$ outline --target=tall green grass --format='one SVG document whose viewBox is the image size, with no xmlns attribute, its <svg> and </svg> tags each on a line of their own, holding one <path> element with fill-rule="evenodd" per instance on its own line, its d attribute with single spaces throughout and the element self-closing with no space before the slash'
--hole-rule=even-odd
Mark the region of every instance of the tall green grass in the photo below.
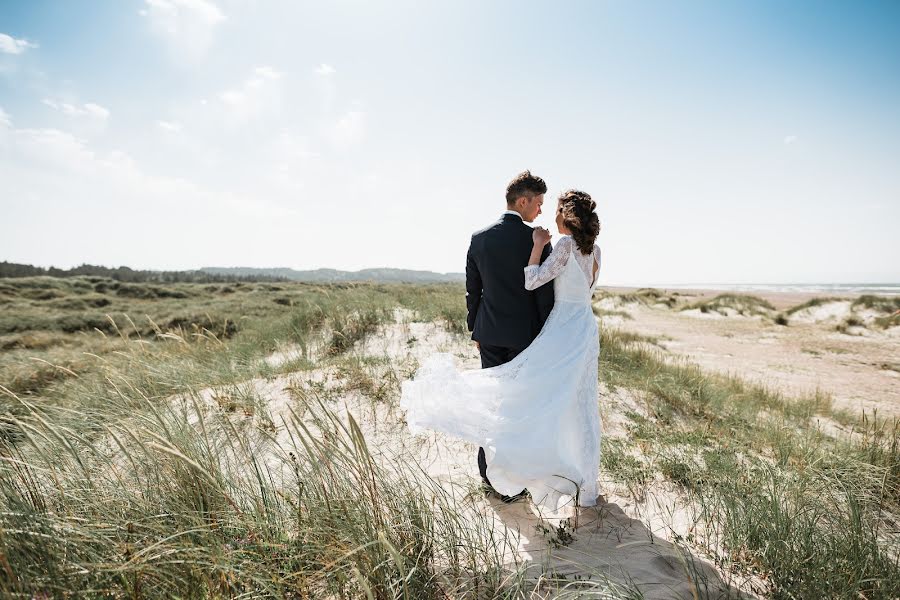
<svg viewBox="0 0 900 600">
<path fill-rule="evenodd" d="M 536 582 L 511 556 L 510 537 L 467 499 L 439 487 L 408 457 L 371 452 L 358 424 L 329 405 L 327 390 L 300 386 L 283 422 L 246 381 L 274 376 L 286 369 L 331 368 L 345 390 L 356 390 L 375 402 L 392 402 L 399 391 L 396 369 L 350 351 L 393 319 L 396 308 L 462 334 L 466 331 L 462 286 L 309 285 L 303 284 L 207 286 L 176 284 L 184 299 L 168 294 L 115 296 L 75 277 L 63 287 L 53 282 L 24 280 L 19 287 L 0 282 L 0 300 L 25 327 L 0 335 L 0 593 L 15 597 L 72 597 L 527 598 L 534 592 L 559 597 L 640 598 L 638 590 L 611 585 L 598 573 L 594 583 L 555 580 L 547 574 Z M 603 469 L 638 491 L 659 475 L 679 485 L 692 500 L 703 523 L 695 539 L 717 555 L 722 568 L 760 575 L 773 598 L 893 598 L 900 587 L 896 518 L 900 505 L 900 435 L 896 422 L 833 411 L 825 394 L 795 399 L 672 359 L 647 337 L 602 330 L 600 376 L 608 386 L 631 389 L 644 399 L 647 417 L 631 413 L 628 439 L 604 439 Z M 57 318 L 75 314 L 97 294 L 110 299 L 110 328 L 63 330 Z M 262 359 L 284 345 L 300 346 L 304 358 L 285 367 L 270 367 Z M 838 419 L 852 434 L 833 438 L 815 428 L 813 416 Z M 209 386 L 221 390 L 206 403 L 197 391 Z"/>
<path fill-rule="evenodd" d="M 151 336 L 137 326 L 126 332 L 113 325 L 114 336 L 86 332 L 79 343 L 56 344 L 54 359 L 72 366 L 65 378 L 26 389 L 25 397 L 5 386 L 0 472 L 0 591 L 23 596 L 229 597 L 240 596 L 379 598 L 511 597 L 525 585 L 521 569 L 509 560 L 508 539 L 483 515 L 433 482 L 412 462 L 396 456 L 389 465 L 376 464 L 354 419 L 341 417 L 314 397 L 299 397 L 288 421 L 274 424 L 264 402 L 239 382 L 267 372 L 260 359 L 282 342 L 304 344 L 321 352 L 321 361 L 342 354 L 389 319 L 390 307 L 400 305 L 395 288 L 345 285 L 299 289 L 292 303 L 264 305 L 265 318 L 245 318 L 233 340 L 204 328 L 192 330 L 152 328 Z M 402 290 L 406 306 L 428 311 L 434 293 Z M 211 407 L 200 402 L 197 388 L 220 385 Z M 94 350 L 82 364 L 77 356 L 86 349 Z M 279 424 L 289 437 L 275 438 Z M 443 292 L 461 297 L 457 288 Z M 4 376 L 15 370 L 7 363 Z"/>
<path fill-rule="evenodd" d="M 854 434 L 833 438 L 813 427 L 812 416 L 831 414 L 830 399 L 821 395 L 789 400 L 776 392 L 726 376 L 704 373 L 697 366 L 675 359 L 633 337 L 613 331 L 602 332 L 600 374 L 609 385 L 640 391 L 650 418 L 633 415 L 628 440 L 607 442 L 603 451 L 613 450 L 603 463 L 619 479 L 640 487 L 654 471 L 681 486 L 694 502 L 708 536 L 703 540 L 713 553 L 724 547 L 723 567 L 759 574 L 768 584 L 772 598 L 894 598 L 900 589 L 900 545 L 895 525 L 900 509 L 900 433 L 897 422 L 861 417 L 853 421 Z M 636 457 L 629 447 L 640 449 Z"/>
<path fill-rule="evenodd" d="M 254 420 L 209 411 L 197 404 L 149 406 L 141 417 L 105 426 L 105 436 L 93 440 L 52 423 L 51 416 L 26 403 L 28 414 L 11 422 L 30 443 L 2 445 L 0 535 L 3 571 L 0 588 L 5 594 L 55 597 L 67 595 L 123 596 L 140 598 L 238 596 L 381 598 L 512 597 L 524 584 L 521 568 L 508 564 L 509 542 L 482 514 L 454 498 L 411 463 L 398 459 L 386 468 L 375 462 L 353 417 L 341 418 L 325 405 L 306 398 L 284 424 L 288 438 L 279 442 Z"/>
<path fill-rule="evenodd" d="M 290 368 L 324 368 L 337 374 L 341 388 L 358 390 L 376 402 L 395 401 L 400 384 L 387 367 L 348 351 L 393 319 L 393 310 L 401 307 L 460 331 L 462 286 L 284 285 L 279 290 L 235 287 L 230 293 L 193 288 L 183 306 L 169 305 L 170 297 L 148 300 L 146 322 L 123 314 L 110 330 L 67 333 L 52 329 L 26 330 L 27 335 L 67 336 L 47 346 L 17 347 L 4 353 L 0 373 L 6 383 L 31 353 L 45 358 L 44 367 L 64 374 L 34 386 L 0 387 L 0 594 L 15 597 L 209 598 L 214 597 L 357 598 L 527 598 L 534 592 L 562 597 L 638 598 L 636 589 L 611 584 L 601 575 L 586 583 L 531 576 L 515 558 L 510 535 L 491 513 L 476 508 L 471 497 L 438 486 L 409 455 L 392 455 L 379 447 L 376 461 L 356 421 L 331 407 L 328 390 L 313 386 L 287 385 L 294 395 L 289 411 L 279 418 L 249 382 L 279 373 L 262 359 L 285 344 L 303 347 L 305 357 Z M 159 325 L 167 311 L 197 314 L 205 302 L 239 326 L 231 337 L 204 326 L 165 328 Z M 29 301 L 21 310 L 26 318 L 46 310 Z"/>
</svg>

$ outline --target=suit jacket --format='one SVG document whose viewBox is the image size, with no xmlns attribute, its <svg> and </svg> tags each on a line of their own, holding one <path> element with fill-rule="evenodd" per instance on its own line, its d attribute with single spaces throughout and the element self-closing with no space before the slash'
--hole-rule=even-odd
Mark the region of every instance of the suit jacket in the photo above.
<svg viewBox="0 0 900 600">
<path fill-rule="evenodd" d="M 472 339 L 484 344 L 522 350 L 531 343 L 540 331 L 554 305 L 553 286 L 551 282 L 531 291 L 525 289 L 524 268 L 528 263 L 533 245 L 532 228 L 516 215 L 504 214 L 499 221 L 472 235 L 466 263 L 467 328 L 472 332 Z M 541 263 L 550 255 L 551 248 L 549 243 L 542 250 Z"/>
</svg>

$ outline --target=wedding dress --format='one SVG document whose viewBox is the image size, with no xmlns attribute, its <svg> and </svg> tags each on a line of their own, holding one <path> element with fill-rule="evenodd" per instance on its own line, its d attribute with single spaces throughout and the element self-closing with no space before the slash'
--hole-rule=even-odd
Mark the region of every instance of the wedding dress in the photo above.
<svg viewBox="0 0 900 600">
<path fill-rule="evenodd" d="M 525 288 L 534 289 L 553 279 L 555 304 L 535 341 L 508 363 L 487 369 L 458 371 L 450 354 L 437 354 L 425 360 L 413 379 L 403 383 L 400 404 L 405 409 L 408 426 L 414 434 L 426 429 L 439 431 L 485 448 L 488 478 L 496 491 L 511 497 L 526 488 L 537 506 L 554 512 L 576 499 L 580 506 L 594 506 L 598 495 L 601 427 L 597 395 L 599 341 L 597 323 L 591 308 L 594 262 L 600 265 L 600 251 L 596 245 L 591 254 L 581 254 L 571 237 L 563 235 L 543 265 L 525 267 Z"/>
</svg>

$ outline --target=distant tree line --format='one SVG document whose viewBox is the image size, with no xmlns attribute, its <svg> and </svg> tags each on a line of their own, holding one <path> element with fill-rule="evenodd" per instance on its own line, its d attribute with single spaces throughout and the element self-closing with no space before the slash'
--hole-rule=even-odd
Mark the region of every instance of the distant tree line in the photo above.
<svg viewBox="0 0 900 600">
<path fill-rule="evenodd" d="M 54 267 L 45 268 L 3 261 L 0 264 L 0 278 L 44 276 L 56 277 L 93 276 L 105 277 L 124 282 L 147 282 L 170 283 L 184 282 L 191 283 L 254 282 L 288 281 L 285 277 L 259 274 L 247 275 L 212 273 L 197 270 L 187 271 L 162 271 L 136 270 L 123 266 L 115 268 L 84 264 L 70 269 L 61 269 Z"/>
</svg>

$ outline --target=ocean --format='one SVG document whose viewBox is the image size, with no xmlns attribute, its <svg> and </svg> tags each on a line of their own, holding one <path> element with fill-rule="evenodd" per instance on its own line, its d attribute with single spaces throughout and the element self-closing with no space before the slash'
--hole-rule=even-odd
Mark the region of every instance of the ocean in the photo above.
<svg viewBox="0 0 900 600">
<path fill-rule="evenodd" d="M 830 283 L 796 284 L 787 283 L 771 284 L 733 284 L 711 283 L 692 283 L 690 284 L 664 284 L 648 286 L 647 287 L 678 289 L 708 289 L 732 291 L 759 292 L 781 292 L 812 293 L 826 295 L 859 295 L 868 294 L 888 296 L 900 296 L 900 283 Z"/>
</svg>

